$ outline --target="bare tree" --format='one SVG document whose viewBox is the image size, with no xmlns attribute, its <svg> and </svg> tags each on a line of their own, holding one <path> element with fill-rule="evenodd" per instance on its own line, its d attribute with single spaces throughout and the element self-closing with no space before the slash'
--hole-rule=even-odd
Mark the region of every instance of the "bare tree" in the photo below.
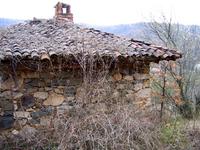
<svg viewBox="0 0 200 150">
<path fill-rule="evenodd" d="M 162 63 L 163 68 L 166 69 L 177 84 L 180 90 L 180 94 L 181 98 L 184 102 L 184 104 L 179 107 L 179 108 L 181 112 L 185 111 L 189 105 L 192 101 L 192 97 L 196 79 L 195 76 L 194 67 L 195 65 L 198 61 L 198 56 L 196 52 L 200 47 L 199 42 L 200 44 L 200 38 L 196 34 L 191 32 L 191 27 L 187 27 L 176 23 L 173 23 L 171 17 L 168 21 L 165 16 L 162 16 L 162 21 L 161 23 L 155 20 L 151 21 L 153 22 L 147 24 L 147 28 L 150 33 L 151 33 L 149 38 L 149 35 L 144 35 L 152 42 L 158 42 L 164 46 L 174 49 L 176 49 L 181 50 L 182 54 L 182 58 L 177 61 L 177 64 L 175 68 L 172 67 L 172 65 L 166 63 Z M 162 87 L 165 86 L 164 84 Z"/>
</svg>

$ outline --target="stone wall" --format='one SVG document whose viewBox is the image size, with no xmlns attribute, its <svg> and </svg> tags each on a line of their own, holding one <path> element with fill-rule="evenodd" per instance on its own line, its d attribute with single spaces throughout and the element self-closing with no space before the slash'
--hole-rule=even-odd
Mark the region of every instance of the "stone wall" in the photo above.
<svg viewBox="0 0 200 150">
<path fill-rule="evenodd" d="M 131 108 L 140 108 L 140 110 L 150 105 L 151 101 L 151 92 L 149 80 L 149 74 L 134 71 L 127 73 L 117 71 L 107 74 L 105 78 L 92 80 L 88 80 L 82 77 L 82 72 L 79 70 L 69 70 L 57 73 L 25 72 L 17 72 L 17 78 L 15 79 L 11 76 L 4 73 L 1 75 L 0 96 L 0 129 L 3 130 L 8 129 L 15 134 L 19 134 L 26 128 L 34 128 L 42 126 L 50 126 L 55 116 L 66 114 L 67 115 L 86 115 L 84 114 L 77 114 L 84 109 L 88 113 L 92 113 L 98 111 L 102 111 L 106 113 L 110 113 L 119 106 L 127 105 Z"/>
</svg>

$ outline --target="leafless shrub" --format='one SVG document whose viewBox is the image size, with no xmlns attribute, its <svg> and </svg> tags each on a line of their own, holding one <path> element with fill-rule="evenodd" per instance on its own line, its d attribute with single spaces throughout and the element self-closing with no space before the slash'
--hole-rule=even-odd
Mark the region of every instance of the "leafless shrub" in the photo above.
<svg viewBox="0 0 200 150">
<path fill-rule="evenodd" d="M 58 149 L 77 149 L 75 148 L 82 149 L 117 149 L 121 150 L 126 149 L 159 149 L 160 145 L 159 138 L 154 124 L 146 120 L 142 120 L 134 116 L 134 112 L 133 112 L 127 107 L 116 108 L 115 112 L 110 114 L 102 113 L 98 113 L 86 116 L 82 118 L 77 117 L 75 118 L 69 118 L 63 121 L 60 117 L 56 119 L 54 124 L 59 144 Z"/>
<path fill-rule="evenodd" d="M 59 115 L 53 120 L 54 136 L 56 137 L 58 145 L 58 149 L 109 149 L 117 149 L 121 150 L 130 149 L 159 149 L 160 145 L 158 134 L 157 134 L 153 123 L 152 123 L 147 120 L 142 120 L 138 117 L 137 117 L 134 109 L 127 105 L 119 106 L 112 110 L 112 113 L 108 113 L 105 111 L 100 111 L 96 110 L 91 113 L 91 110 L 88 111 L 90 105 L 92 105 L 91 101 L 97 103 L 94 105 L 100 105 L 101 99 L 105 102 L 109 102 L 109 95 L 108 95 L 111 90 L 111 88 L 107 82 L 107 76 L 109 72 L 110 67 L 114 60 L 112 59 L 106 62 L 106 59 L 103 59 L 97 56 L 93 57 L 90 55 L 86 56 L 82 55 L 83 56 L 74 56 L 80 65 L 83 72 L 83 82 L 81 91 L 77 99 L 81 99 L 81 103 L 88 104 L 87 108 L 79 107 L 78 109 L 74 109 L 74 116 L 71 111 L 66 114 Z"/>
<path fill-rule="evenodd" d="M 194 130 L 190 130 L 188 133 L 188 136 L 191 142 L 191 144 L 190 144 L 192 148 L 192 149 L 197 150 L 200 148 L 200 133 L 199 129 L 192 129 Z"/>
<path fill-rule="evenodd" d="M 0 149 L 9 150 L 36 150 L 34 149 L 41 150 L 52 149 L 56 149 L 58 145 L 56 140 L 52 131 L 53 131 L 52 129 L 44 128 L 39 128 L 37 134 L 36 134 L 30 138 L 29 137 L 23 137 L 19 135 L 11 135 L 1 136 L 0 139 Z"/>
<path fill-rule="evenodd" d="M 61 149 L 59 150 L 81 149 L 85 150 L 86 149 L 109 150 L 113 149 L 120 150 L 134 149 L 139 150 L 146 149 L 150 150 L 156 149 L 160 149 L 162 145 L 161 144 L 159 138 L 159 127 L 152 122 L 147 119 L 143 119 L 136 116 L 134 112 L 127 106 L 125 107 L 119 107 L 113 112 L 109 114 L 98 112 L 94 114 L 81 116 L 77 114 L 76 116 L 69 116 L 65 114 L 61 116 L 56 116 L 53 121 L 53 125 L 49 128 L 50 127 L 39 128 L 37 133 L 34 137 L 27 139 L 22 138 L 18 136 L 7 138 L 3 141 L 2 149 L 18 149 L 20 150 L 37 149 L 41 150 L 46 149 Z M 84 114 L 84 108 L 78 112 Z"/>
</svg>

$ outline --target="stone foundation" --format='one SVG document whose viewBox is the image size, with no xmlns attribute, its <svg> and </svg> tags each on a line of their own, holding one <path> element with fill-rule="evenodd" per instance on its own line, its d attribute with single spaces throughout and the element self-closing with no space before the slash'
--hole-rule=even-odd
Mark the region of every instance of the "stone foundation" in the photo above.
<svg viewBox="0 0 200 150">
<path fill-rule="evenodd" d="M 74 71 L 68 70 L 70 71 L 60 72 L 55 74 L 51 73 L 27 72 L 25 73 L 17 72 L 17 78 L 15 79 L 6 74 L 2 74 L 1 78 L 0 93 L 0 129 L 2 130 L 11 128 L 12 134 L 18 134 L 23 128 L 33 128 L 41 126 L 51 126 L 54 117 L 58 115 L 86 115 L 84 114 L 78 114 L 79 110 L 83 109 L 88 113 L 93 113 L 97 111 L 101 111 L 106 113 L 110 113 L 119 106 L 128 105 L 133 109 L 138 108 L 143 109 L 150 105 L 151 101 L 151 92 L 149 79 L 149 74 L 133 72 L 135 73 L 124 73 L 114 72 L 107 74 L 105 78 L 98 79 L 90 81 L 82 77 L 82 73 L 78 70 Z"/>
</svg>

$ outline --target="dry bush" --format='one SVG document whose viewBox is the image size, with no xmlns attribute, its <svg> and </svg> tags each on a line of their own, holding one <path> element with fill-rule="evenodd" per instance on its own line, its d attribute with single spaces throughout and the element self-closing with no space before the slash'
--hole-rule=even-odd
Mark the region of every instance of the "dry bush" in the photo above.
<svg viewBox="0 0 200 150">
<path fill-rule="evenodd" d="M 58 145 L 56 140 L 51 131 L 47 128 L 43 129 L 39 129 L 36 135 L 32 136 L 32 138 L 26 137 L 25 138 L 18 135 L 14 136 L 12 135 L 10 136 L 0 137 L 0 149 L 7 150 L 50 150 L 57 149 Z"/>
<path fill-rule="evenodd" d="M 112 149 L 120 150 L 133 149 L 139 150 L 144 149 L 159 149 L 161 145 L 159 141 L 158 133 L 157 133 L 155 124 L 152 123 L 147 120 L 142 120 L 134 116 L 134 113 L 127 108 L 123 107 L 124 108 L 119 108 L 114 112 L 110 114 L 100 113 L 89 115 L 81 118 L 79 117 L 68 118 L 65 120 L 60 117 L 55 120 L 55 132 L 58 139 L 59 144 L 58 149 L 103 149 L 107 150 Z"/>
<path fill-rule="evenodd" d="M 161 149 L 161 144 L 159 138 L 159 127 L 152 122 L 147 119 L 143 119 L 136 117 L 134 112 L 129 108 L 124 106 L 122 109 L 122 107 L 116 108 L 116 110 L 110 114 L 108 114 L 101 112 L 93 114 L 81 115 L 86 114 L 85 109 L 75 110 L 80 112 L 75 115 L 66 115 L 58 116 L 53 120 L 53 124 L 51 128 L 40 128 L 35 136 L 31 138 L 23 139 L 20 137 L 15 137 L 4 140 L 4 145 L 0 148 L 5 149 L 17 149 L 22 150 L 35 149 L 40 150 L 49 149 L 53 149 L 68 150 L 73 149 L 94 150 L 123 150 L 132 149 L 141 150 L 146 149 L 150 150 L 157 149 Z"/>
<path fill-rule="evenodd" d="M 195 150 L 199 150 L 200 148 L 200 130 L 198 129 L 194 129 L 187 132 L 188 136 L 189 140 L 190 138 L 191 144 L 190 142 L 191 148 L 191 149 Z"/>
</svg>

